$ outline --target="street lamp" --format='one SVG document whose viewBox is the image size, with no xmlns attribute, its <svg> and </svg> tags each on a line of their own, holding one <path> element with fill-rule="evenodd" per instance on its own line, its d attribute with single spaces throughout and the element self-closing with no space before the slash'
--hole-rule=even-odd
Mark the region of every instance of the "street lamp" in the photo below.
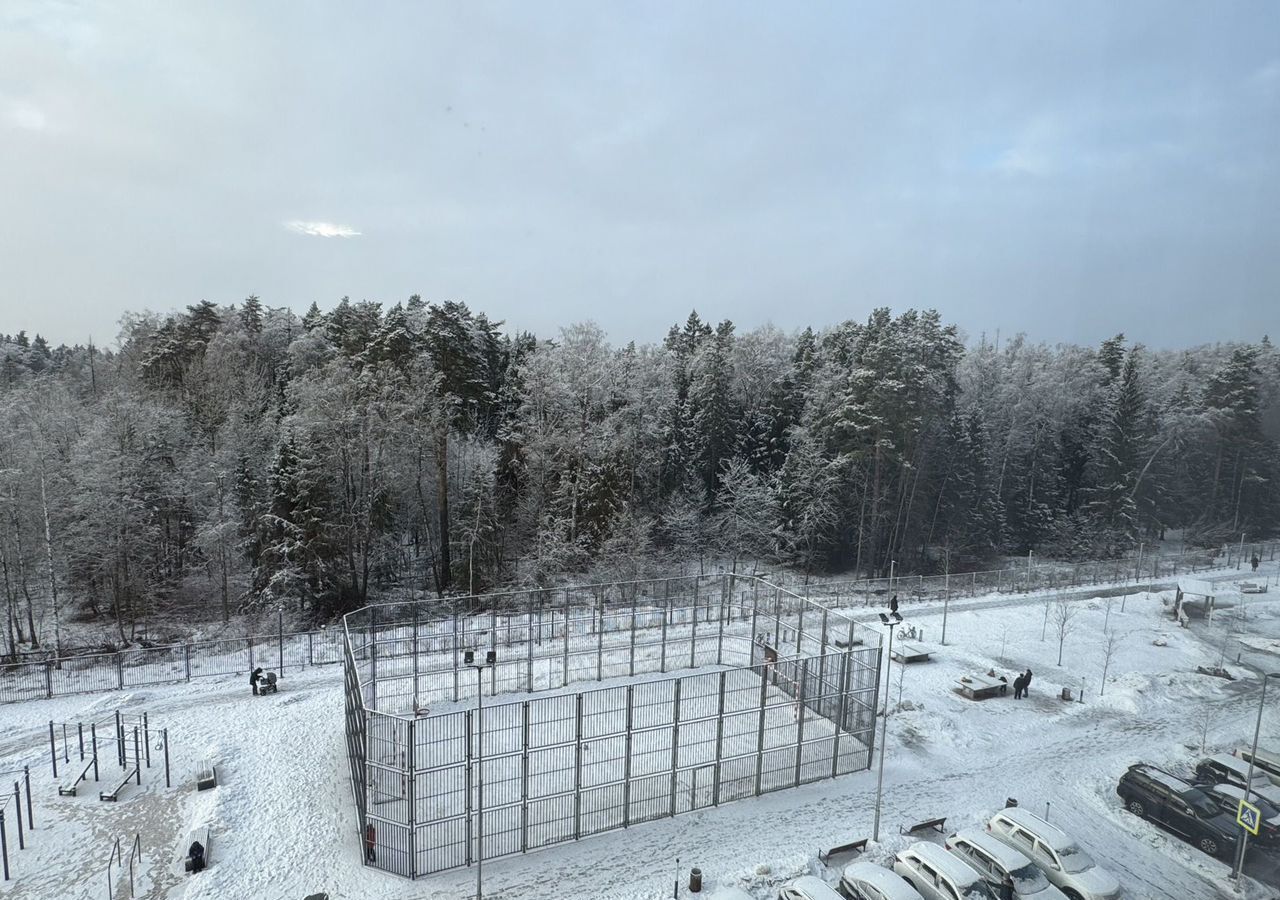
<svg viewBox="0 0 1280 900">
<path fill-rule="evenodd" d="M 892 650 L 894 627 L 902 622 L 902 618 L 895 612 L 891 615 L 880 614 L 881 621 L 888 627 L 888 661 L 885 668 L 884 718 L 882 728 L 880 756 L 878 768 L 877 787 L 874 817 L 873 840 L 879 842 L 880 817 L 882 796 L 884 763 L 887 741 L 887 723 L 889 715 L 889 671 L 892 661 Z"/>
<path fill-rule="evenodd" d="M 464 652 L 463 664 L 477 671 L 477 710 L 476 733 L 477 750 L 476 757 L 477 779 L 477 879 L 476 900 L 482 900 L 483 840 L 484 835 L 483 824 L 483 729 L 482 715 L 483 685 L 482 671 L 487 667 L 496 666 L 496 653 L 493 649 L 487 651 L 483 662 L 477 661 L 474 650 L 468 649 Z"/>
<path fill-rule="evenodd" d="M 1257 751 L 1268 679 L 1272 677 L 1280 678 L 1280 671 L 1271 673 L 1264 673 L 1263 678 L 1254 738 L 1249 763 L 1245 787 L 1245 803 L 1250 801 L 1252 779 Z M 1232 880 L 1238 880 L 1243 865 L 1249 832 L 1241 825 L 1241 838 L 1231 876 Z"/>
</svg>

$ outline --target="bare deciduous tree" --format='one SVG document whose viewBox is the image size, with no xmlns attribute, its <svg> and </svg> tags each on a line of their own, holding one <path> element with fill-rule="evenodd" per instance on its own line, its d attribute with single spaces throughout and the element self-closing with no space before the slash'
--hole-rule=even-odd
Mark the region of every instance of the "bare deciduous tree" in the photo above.
<svg viewBox="0 0 1280 900">
<path fill-rule="evenodd" d="M 1078 606 L 1065 599 L 1058 599 L 1052 604 L 1050 615 L 1056 633 L 1058 637 L 1058 654 L 1057 665 L 1061 667 L 1063 650 L 1067 636 L 1073 631 L 1078 610 Z"/>
<path fill-rule="evenodd" d="M 1113 630 L 1108 629 L 1104 631 L 1104 641 L 1102 646 L 1103 658 L 1103 667 L 1100 688 L 1100 696 L 1104 695 L 1106 681 L 1110 663 L 1113 657 L 1119 641 L 1119 635 Z"/>
</svg>

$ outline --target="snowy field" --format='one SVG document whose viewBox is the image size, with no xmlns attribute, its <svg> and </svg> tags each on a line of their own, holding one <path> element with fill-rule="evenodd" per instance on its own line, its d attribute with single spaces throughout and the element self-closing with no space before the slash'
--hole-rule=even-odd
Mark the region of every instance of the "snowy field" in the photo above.
<svg viewBox="0 0 1280 900">
<path fill-rule="evenodd" d="M 949 830 L 979 824 L 1010 796 L 1064 828 L 1124 883 L 1128 897 L 1155 900 L 1239 896 L 1228 886 L 1227 867 L 1123 811 L 1113 787 L 1128 764 L 1141 760 L 1186 773 L 1195 765 L 1206 724 L 1209 750 L 1228 750 L 1251 739 L 1257 710 L 1257 672 L 1280 669 L 1280 594 L 1274 591 L 1181 630 L 1167 618 L 1168 593 L 1130 596 L 1125 602 L 1081 599 L 1060 667 L 1053 621 L 1042 639 L 1045 603 L 1034 596 L 952 604 L 945 647 L 939 646 L 941 610 L 907 609 L 908 623 L 922 625 L 935 653 L 933 661 L 890 670 L 890 707 L 910 703 L 890 716 L 881 840 L 866 856 L 879 862 L 913 840 L 898 834 L 899 826 L 945 814 Z M 0 898 L 100 898 L 107 890 L 107 859 L 114 839 L 126 846 L 140 833 L 143 853 L 136 896 L 150 898 L 292 898 L 326 890 L 334 900 L 466 897 L 474 892 L 474 870 L 460 869 L 411 882 L 362 867 L 343 744 L 341 670 L 334 667 L 288 675 L 278 696 L 252 697 L 239 679 L 0 706 L 0 772 L 31 764 L 36 828 L 21 852 L 9 823 L 11 882 L 0 883 Z M 875 789 L 874 769 L 829 780 L 485 864 L 486 896 L 540 900 L 580 894 L 623 900 L 668 897 L 678 868 L 701 867 L 708 882 L 739 885 L 761 899 L 774 897 L 779 883 L 812 872 L 834 881 L 839 874 L 818 865 L 817 850 L 871 835 Z M 117 805 L 98 801 L 92 781 L 79 797 L 58 797 L 48 758 L 48 721 L 100 720 L 118 710 L 149 713 L 153 729 L 169 728 L 175 787 L 165 790 L 162 767 L 143 771 L 143 786 L 125 788 Z M 952 690 L 958 677 L 992 668 L 1011 677 L 1028 666 L 1036 673 L 1029 700 L 966 701 Z M 188 842 L 212 826 L 212 868 L 193 878 L 182 873 L 181 856 Z M 205 756 L 218 764 L 219 788 L 197 794 L 194 771 Z M 1104 695 L 1099 696 L 1107 622 L 1118 636 Z M 1280 744 L 1280 719 L 1266 714 L 1262 744 Z M 1224 659 L 1236 682 L 1195 673 Z M 1059 700 L 1063 685 L 1077 692 L 1084 683 L 1084 703 Z M 1268 899 L 1276 894 L 1250 881 L 1243 896 Z"/>
</svg>

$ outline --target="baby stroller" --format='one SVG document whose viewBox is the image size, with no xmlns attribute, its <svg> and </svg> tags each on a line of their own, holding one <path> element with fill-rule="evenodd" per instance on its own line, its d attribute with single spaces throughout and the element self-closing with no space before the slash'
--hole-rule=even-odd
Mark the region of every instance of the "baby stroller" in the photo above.
<svg viewBox="0 0 1280 900">
<path fill-rule="evenodd" d="M 258 693 L 261 695 L 278 693 L 277 675 L 273 672 L 267 672 L 262 678 L 258 685 Z"/>
</svg>

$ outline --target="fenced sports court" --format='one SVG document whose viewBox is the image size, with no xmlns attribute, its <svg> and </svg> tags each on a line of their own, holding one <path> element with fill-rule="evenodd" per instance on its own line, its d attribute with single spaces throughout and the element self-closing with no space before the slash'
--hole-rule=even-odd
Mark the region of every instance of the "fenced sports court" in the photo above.
<svg viewBox="0 0 1280 900">
<path fill-rule="evenodd" d="M 407 603 L 368 607 L 345 618 L 346 730 L 352 781 L 366 863 L 396 874 L 416 877 L 865 769 L 871 764 L 880 652 L 878 634 L 810 600 L 758 579 L 715 575 L 462 598 L 452 605 Z M 493 651 L 495 663 L 478 670 L 465 665 L 468 648 L 480 663 Z"/>
</svg>

